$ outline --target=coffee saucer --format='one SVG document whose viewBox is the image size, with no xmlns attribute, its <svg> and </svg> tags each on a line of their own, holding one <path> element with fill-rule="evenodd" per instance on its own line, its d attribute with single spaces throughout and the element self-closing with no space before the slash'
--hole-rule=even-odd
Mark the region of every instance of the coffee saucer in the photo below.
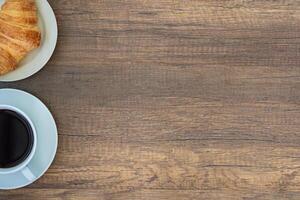
<svg viewBox="0 0 300 200">
<path fill-rule="evenodd" d="M 31 181 L 24 177 L 22 173 L 18 172 L 10 174 L 2 175 L 0 173 L 0 190 L 7 189 L 15 189 L 23 187 L 28 185 L 32 183 L 38 179 L 47 171 L 54 159 L 56 153 L 58 141 L 57 129 L 56 124 L 53 117 L 48 109 L 39 99 L 32 95 L 23 91 L 12 89 L 0 89 L 0 105 L 7 105 L 15 107 L 19 109 L 25 113 L 29 117 L 33 123 L 36 129 L 37 139 L 37 143 L 36 152 L 31 160 L 28 165 L 32 172 L 36 178 Z"/>
</svg>

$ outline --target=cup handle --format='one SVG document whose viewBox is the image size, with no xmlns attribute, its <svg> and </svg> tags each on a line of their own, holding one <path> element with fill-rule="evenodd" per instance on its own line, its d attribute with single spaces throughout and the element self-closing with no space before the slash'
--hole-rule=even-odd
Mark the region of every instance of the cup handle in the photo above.
<svg viewBox="0 0 300 200">
<path fill-rule="evenodd" d="M 33 181 L 36 177 L 28 167 L 25 167 L 22 171 L 23 176 L 29 180 L 29 181 Z"/>
</svg>

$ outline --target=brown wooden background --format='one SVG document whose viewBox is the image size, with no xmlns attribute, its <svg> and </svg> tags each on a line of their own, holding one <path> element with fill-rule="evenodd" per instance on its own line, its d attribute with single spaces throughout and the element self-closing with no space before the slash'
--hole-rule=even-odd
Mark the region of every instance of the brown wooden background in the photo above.
<svg viewBox="0 0 300 200">
<path fill-rule="evenodd" d="M 72 200 L 197 200 L 201 199 L 250 200 L 300 200 L 300 1 L 296 0 L 104 0 L 51 0 L 59 25 L 59 38 L 56 52 L 46 67 L 38 74 L 24 81 L 8 84 L 0 83 L 0 88 L 9 87 L 23 89 L 41 98 L 49 107 L 55 116 L 59 129 L 59 145 L 57 157 L 50 170 L 38 181 L 27 188 L 13 191 L 0 191 L 0 199 L 26 200 L 45 199 Z"/>
</svg>

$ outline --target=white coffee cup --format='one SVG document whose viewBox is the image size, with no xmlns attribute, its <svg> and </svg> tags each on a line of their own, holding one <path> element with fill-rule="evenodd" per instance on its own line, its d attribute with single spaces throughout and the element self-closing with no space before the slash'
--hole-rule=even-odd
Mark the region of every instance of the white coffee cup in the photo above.
<svg viewBox="0 0 300 200">
<path fill-rule="evenodd" d="M 32 172 L 28 165 L 32 159 L 36 151 L 37 141 L 37 136 L 35 127 L 33 123 L 30 119 L 24 112 L 17 108 L 12 106 L 6 105 L 1 105 L 0 103 L 0 110 L 9 110 L 15 112 L 25 118 L 31 127 L 33 135 L 33 145 L 30 153 L 24 161 L 16 166 L 9 168 L 0 168 L 0 175 L 9 174 L 20 172 L 21 172 L 24 177 L 30 181 L 33 181 L 36 177 Z"/>
</svg>

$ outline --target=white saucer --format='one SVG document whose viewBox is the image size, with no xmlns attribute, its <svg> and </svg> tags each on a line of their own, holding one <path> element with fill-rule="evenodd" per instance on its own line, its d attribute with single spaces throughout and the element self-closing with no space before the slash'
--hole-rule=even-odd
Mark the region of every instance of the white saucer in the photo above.
<svg viewBox="0 0 300 200">
<path fill-rule="evenodd" d="M 57 128 L 54 120 L 50 112 L 44 104 L 38 99 L 30 94 L 19 90 L 11 89 L 0 89 L 0 104 L 4 104 L 13 106 L 23 111 L 32 121 L 36 129 L 37 135 L 37 143 L 36 152 L 33 158 L 28 165 L 29 167 L 37 178 L 33 181 L 29 181 L 19 172 L 12 174 L 4 175 L 0 175 L 0 189 L 14 189 L 23 187 L 28 185 L 32 183 L 41 177 L 47 170 L 50 166 L 54 159 L 56 153 L 58 141 Z"/>
<path fill-rule="evenodd" d="M 28 54 L 25 58 L 19 65 L 17 69 L 5 75 L 0 76 L 0 81 L 7 82 L 16 81 L 24 79 L 29 77 L 35 74 L 44 67 L 51 57 L 54 51 L 57 41 L 58 31 L 56 18 L 52 9 L 47 0 L 36 0 L 37 7 L 38 9 L 39 25 L 42 35 L 41 46 L 37 49 Z M 6 1 L 4 0 L 0 0 L 0 6 Z"/>
</svg>

